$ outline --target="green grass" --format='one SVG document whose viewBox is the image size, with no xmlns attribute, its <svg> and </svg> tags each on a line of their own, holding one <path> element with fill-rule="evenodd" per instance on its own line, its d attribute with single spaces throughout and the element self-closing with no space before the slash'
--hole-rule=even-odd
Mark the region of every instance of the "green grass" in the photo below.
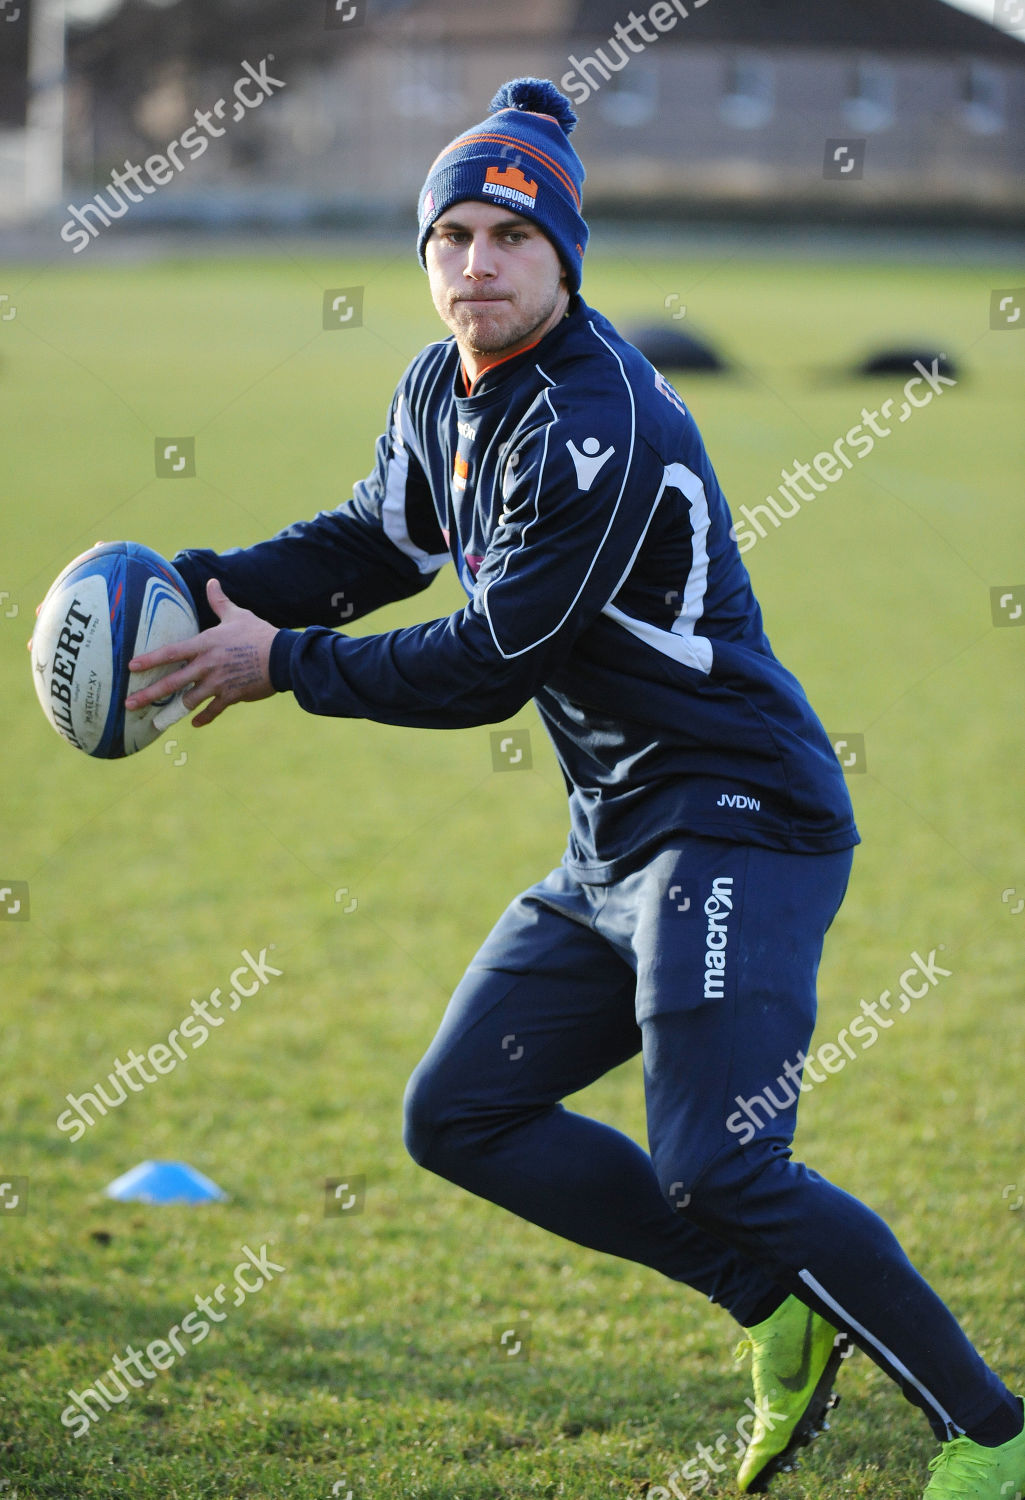
<svg viewBox="0 0 1025 1500">
<path fill-rule="evenodd" d="M 559 861 L 566 825 L 563 787 L 532 709 L 515 721 L 534 730 L 534 770 L 493 773 L 487 729 L 439 734 L 308 718 L 285 697 L 235 711 L 201 734 L 184 725 L 131 762 L 100 765 L 74 753 L 43 723 L 23 650 L 36 602 L 64 561 L 99 537 L 133 537 L 159 548 L 245 543 L 341 499 L 366 471 L 391 390 L 409 358 L 439 330 L 413 258 L 340 249 L 337 257 L 6 267 L 0 275 L 17 315 L 0 325 L 0 412 L 5 480 L 0 532 L 0 664 L 4 692 L 2 877 L 30 882 L 31 921 L 0 923 L 3 1031 L 0 1178 L 29 1177 L 29 1210 L 0 1222 L 0 1477 L 22 1496 L 329 1500 L 489 1500 L 497 1496 L 638 1497 L 738 1420 L 749 1387 L 730 1359 L 735 1330 L 721 1312 L 650 1272 L 567 1245 L 416 1169 L 399 1141 L 401 1091 L 469 957 L 511 895 Z M 1025 894 L 1021 783 L 1022 630 L 992 628 L 989 587 L 1025 581 L 1021 342 L 988 329 L 989 288 L 1021 282 L 1012 267 L 602 255 L 592 251 L 585 291 L 615 321 L 661 321 L 672 292 L 740 365 L 730 379 L 682 379 L 733 507 L 763 501 L 795 458 L 811 460 L 900 384 L 837 379 L 839 370 L 875 342 L 924 336 L 963 361 L 964 377 L 746 556 L 777 652 L 801 678 L 830 730 L 865 734 L 869 770 L 850 779 L 864 843 L 822 967 L 819 1040 L 828 1040 L 920 952 L 942 946 L 952 976 L 804 1104 L 798 1153 L 880 1210 L 1009 1381 L 1025 1386 L 1020 1320 L 1025 1212 L 1011 1211 L 1025 1174 L 1020 1078 L 1021 955 L 1025 922 L 1001 893 Z M 831 1438 L 776 1487 L 782 1500 L 912 1500 L 934 1446 L 923 1421 L 862 1355 L 842 1371 L 843 1406 Z M 129 1050 L 157 1042 L 240 961 L 269 944 L 282 971 L 183 1064 L 72 1142 L 54 1124 L 68 1090 L 80 1094 Z M 243 1245 L 266 1246 L 286 1271 L 78 1441 L 59 1422 L 68 1394 L 102 1376 L 116 1353 L 161 1337 L 236 1267 Z M 192 1209 L 113 1204 L 102 1195 L 112 1177 L 147 1157 L 187 1159 L 231 1193 L 228 1204 Z M 643 1100 L 636 1062 L 595 1085 L 578 1103 L 644 1140 Z M 177 483 L 153 478 L 154 437 L 195 435 L 199 477 Z M 365 328 L 322 332 L 323 289 L 366 285 Z M 427 594 L 380 616 L 383 627 L 457 608 L 458 586 L 446 576 Z M 325 1219 L 323 1180 L 365 1174 L 364 1213 Z M 531 1359 L 500 1363 L 492 1351 L 495 1325 L 530 1319 Z M 729 1494 L 728 1473 L 703 1492 Z"/>
</svg>

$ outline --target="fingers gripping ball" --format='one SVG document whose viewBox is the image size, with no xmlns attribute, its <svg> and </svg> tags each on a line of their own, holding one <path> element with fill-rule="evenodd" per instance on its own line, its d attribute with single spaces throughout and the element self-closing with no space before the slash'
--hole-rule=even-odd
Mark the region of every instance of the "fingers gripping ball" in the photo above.
<svg viewBox="0 0 1025 1500">
<path fill-rule="evenodd" d="M 73 560 L 54 581 L 41 606 L 31 644 L 33 679 L 42 708 L 53 728 L 73 746 L 96 758 L 117 759 L 143 749 L 186 713 L 180 692 L 135 712 L 125 711 L 124 697 L 166 673 L 167 667 L 143 673 L 129 673 L 128 661 L 149 650 L 188 639 L 199 632 L 199 623 L 186 585 L 174 567 L 157 553 L 140 544 L 125 541 L 100 544 Z"/>
</svg>

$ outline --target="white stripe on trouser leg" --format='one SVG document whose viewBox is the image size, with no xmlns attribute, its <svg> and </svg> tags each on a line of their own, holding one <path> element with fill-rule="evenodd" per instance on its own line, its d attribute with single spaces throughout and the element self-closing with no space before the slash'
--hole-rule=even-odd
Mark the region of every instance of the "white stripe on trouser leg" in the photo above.
<svg viewBox="0 0 1025 1500">
<path fill-rule="evenodd" d="M 919 1392 L 946 1425 L 951 1438 L 962 1433 L 962 1429 L 957 1425 L 935 1397 L 921 1384 L 892 1352 L 849 1314 L 821 1285 L 808 1270 L 799 1270 L 799 1277 L 819 1299 L 834 1311 L 843 1323 L 856 1332 L 877 1350 L 890 1365 L 915 1389 Z"/>
</svg>

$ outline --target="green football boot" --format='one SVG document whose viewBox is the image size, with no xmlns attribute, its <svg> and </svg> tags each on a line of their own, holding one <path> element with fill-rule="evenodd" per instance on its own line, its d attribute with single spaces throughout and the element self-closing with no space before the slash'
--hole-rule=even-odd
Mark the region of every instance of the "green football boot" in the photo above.
<svg viewBox="0 0 1025 1500">
<path fill-rule="evenodd" d="M 832 1393 L 833 1380 L 848 1346 L 848 1338 L 792 1295 L 770 1317 L 748 1331 L 748 1338 L 738 1347 L 737 1356 L 752 1351 L 755 1421 L 738 1476 L 739 1490 L 750 1493 L 764 1493 L 775 1473 L 793 1466 L 794 1455 L 823 1429 L 825 1413 L 839 1400 Z"/>
<path fill-rule="evenodd" d="M 1025 1500 L 1025 1430 L 1018 1436 L 997 1447 L 986 1447 L 962 1436 L 944 1444 L 939 1455 L 930 1462 L 932 1477 L 925 1491 L 925 1500 Z"/>
</svg>

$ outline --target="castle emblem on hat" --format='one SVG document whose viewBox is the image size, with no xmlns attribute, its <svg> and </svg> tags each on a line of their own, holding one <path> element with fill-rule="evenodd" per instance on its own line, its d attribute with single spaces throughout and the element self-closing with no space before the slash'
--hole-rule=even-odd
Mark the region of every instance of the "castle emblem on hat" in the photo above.
<svg viewBox="0 0 1025 1500">
<path fill-rule="evenodd" d="M 486 194 L 505 198 L 533 207 L 537 196 L 538 183 L 530 179 L 514 164 L 502 169 L 492 166 L 487 169 L 483 190 Z"/>
</svg>

